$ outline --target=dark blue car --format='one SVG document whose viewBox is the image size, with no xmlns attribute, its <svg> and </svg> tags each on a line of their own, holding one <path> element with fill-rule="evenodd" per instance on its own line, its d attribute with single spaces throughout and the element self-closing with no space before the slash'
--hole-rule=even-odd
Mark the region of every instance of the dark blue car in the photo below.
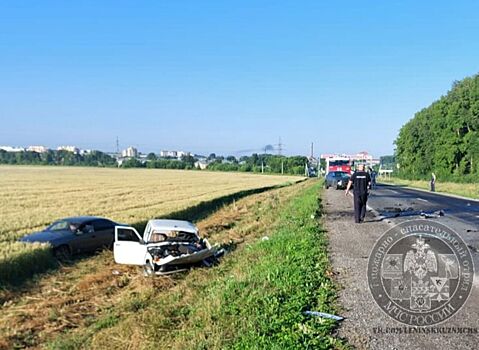
<svg viewBox="0 0 479 350">
<path fill-rule="evenodd" d="M 42 231 L 25 236 L 19 240 L 23 242 L 48 242 L 53 248 L 54 254 L 59 258 L 67 258 L 71 255 L 75 254 L 95 251 L 102 248 L 108 247 L 112 247 L 114 239 L 114 229 L 116 225 L 122 225 L 108 219 L 99 217 L 89 216 L 81 216 L 67 218 L 56 221 Z"/>
<path fill-rule="evenodd" d="M 338 189 L 344 189 L 346 188 L 350 178 L 350 176 L 348 173 L 339 171 L 334 171 L 328 173 L 325 179 L 324 185 L 327 190 L 330 186 L 331 187 Z"/>
</svg>

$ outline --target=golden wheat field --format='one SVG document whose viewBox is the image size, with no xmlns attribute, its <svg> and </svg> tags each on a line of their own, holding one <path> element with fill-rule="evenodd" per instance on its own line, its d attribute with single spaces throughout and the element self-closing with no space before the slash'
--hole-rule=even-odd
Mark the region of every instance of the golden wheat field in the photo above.
<svg viewBox="0 0 479 350">
<path fill-rule="evenodd" d="M 291 181 L 297 181 L 300 177 L 284 176 L 268 176 L 252 174 L 150 169 L 122 169 L 98 168 L 10 166 L 0 166 L 0 257 L 6 250 L 12 252 L 13 245 L 6 243 L 14 241 L 24 234 L 41 229 L 58 218 L 80 215 L 95 215 L 107 217 L 118 222 L 132 224 L 192 206 L 201 202 L 243 190 L 275 185 Z"/>
</svg>

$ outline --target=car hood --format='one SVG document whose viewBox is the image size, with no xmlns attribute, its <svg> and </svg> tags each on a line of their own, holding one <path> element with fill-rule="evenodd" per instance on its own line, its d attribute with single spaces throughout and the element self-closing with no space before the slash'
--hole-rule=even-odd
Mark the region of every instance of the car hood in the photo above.
<svg viewBox="0 0 479 350">
<path fill-rule="evenodd" d="M 38 232 L 27 235 L 20 239 L 21 242 L 53 242 L 64 238 L 72 235 L 72 233 L 71 232 L 63 231 L 57 231 L 53 232 L 49 231 L 42 231 Z"/>
</svg>

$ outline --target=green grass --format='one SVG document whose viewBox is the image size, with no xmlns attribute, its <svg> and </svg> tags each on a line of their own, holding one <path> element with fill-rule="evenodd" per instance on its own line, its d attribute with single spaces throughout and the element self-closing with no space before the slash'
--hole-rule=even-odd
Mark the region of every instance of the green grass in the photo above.
<svg viewBox="0 0 479 350">
<path fill-rule="evenodd" d="M 48 346 L 53 349 L 106 348 L 110 346 L 149 349 L 161 347 L 177 349 L 318 349 L 345 348 L 344 343 L 333 335 L 336 325 L 333 321 L 304 315 L 305 310 L 314 310 L 333 313 L 338 312 L 335 304 L 336 294 L 335 285 L 329 277 L 330 266 L 327 254 L 327 241 L 318 219 L 321 214 L 321 203 L 318 196 L 322 183 L 315 181 L 286 204 L 256 217 L 264 221 L 264 215 L 274 218 L 274 225 L 260 235 L 268 234 L 270 240 L 262 240 L 257 237 L 223 258 L 221 264 L 211 269 L 197 269 L 180 278 L 175 288 L 164 293 L 158 288 L 148 288 L 139 293 L 133 293 L 109 311 L 109 316 L 98 321 L 82 332 L 75 332 L 58 338 Z"/>
<path fill-rule="evenodd" d="M 49 269 L 57 267 L 58 263 L 51 253 L 51 248 L 49 244 L 34 243 L 10 242 L 6 242 L 1 245 L 0 252 L 0 287 L 10 284 L 18 284 L 23 282 L 25 278 L 30 277 L 37 273 L 46 271 Z"/>
<path fill-rule="evenodd" d="M 479 199 L 479 183 L 464 183 L 446 182 L 442 182 L 439 178 L 436 182 L 436 192 L 443 193 L 452 194 L 466 197 L 474 199 Z M 430 182 L 425 180 L 407 180 L 394 177 L 389 179 L 385 178 L 378 180 L 378 182 L 387 183 L 428 190 L 430 189 Z"/>
</svg>

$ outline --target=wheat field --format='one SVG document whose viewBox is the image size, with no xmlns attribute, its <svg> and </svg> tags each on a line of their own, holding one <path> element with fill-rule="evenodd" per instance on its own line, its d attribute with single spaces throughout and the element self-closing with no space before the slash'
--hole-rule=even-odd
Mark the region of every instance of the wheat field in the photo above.
<svg viewBox="0 0 479 350">
<path fill-rule="evenodd" d="M 34 167 L 0 166 L 0 241 L 9 241 L 14 240 L 26 233 L 43 228 L 54 220 L 64 217 L 80 215 L 95 215 L 107 217 L 115 221 L 128 224 L 149 219 L 192 206 L 201 202 L 243 190 L 281 184 L 290 181 L 297 181 L 299 177 L 283 176 L 266 176 L 250 174 L 171 170 L 139 169 L 84 168 L 68 167 Z"/>
<path fill-rule="evenodd" d="M 0 166 L 0 260 L 5 260 L 33 247 L 25 248 L 23 244 L 13 242 L 25 234 L 42 229 L 55 220 L 65 217 L 81 215 L 92 215 L 103 216 L 121 223 L 132 224 L 187 208 L 204 201 L 245 190 L 297 181 L 300 177 L 263 175 L 243 173 L 223 173 L 217 172 L 147 169 L 123 169 L 66 167 Z"/>
</svg>

